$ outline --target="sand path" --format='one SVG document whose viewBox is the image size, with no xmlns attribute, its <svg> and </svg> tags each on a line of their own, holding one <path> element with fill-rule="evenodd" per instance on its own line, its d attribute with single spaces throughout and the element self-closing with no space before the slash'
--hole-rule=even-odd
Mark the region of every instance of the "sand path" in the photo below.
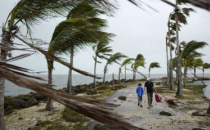
<svg viewBox="0 0 210 130">
<path fill-rule="evenodd" d="M 138 127 L 147 129 L 166 130 L 191 130 L 194 128 L 200 127 L 199 122 L 200 121 L 202 121 L 204 117 L 195 117 L 191 116 L 191 112 L 189 111 L 182 111 L 174 109 L 169 107 L 165 100 L 164 95 L 162 95 L 163 99 L 162 103 L 157 103 L 153 96 L 153 107 L 149 108 L 148 109 L 148 104 L 147 95 L 143 95 L 143 108 L 139 107 L 137 104 L 137 100 L 136 89 L 137 85 L 132 85 L 124 89 L 122 89 L 118 91 L 113 95 L 107 98 L 108 101 L 119 104 L 121 105 L 113 110 L 120 115 L 121 115 L 129 122 Z M 161 116 L 160 117 L 159 112 L 164 111 L 169 112 L 174 116 Z M 118 99 L 119 96 L 126 96 L 128 100 L 124 101 Z M 206 128 L 208 129 L 210 130 L 210 128 Z"/>
</svg>

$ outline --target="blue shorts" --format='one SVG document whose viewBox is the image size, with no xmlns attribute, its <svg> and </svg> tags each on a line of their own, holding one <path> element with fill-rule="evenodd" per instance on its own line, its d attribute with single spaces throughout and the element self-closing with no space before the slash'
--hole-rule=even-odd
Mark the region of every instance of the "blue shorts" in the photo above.
<svg viewBox="0 0 210 130">
<path fill-rule="evenodd" d="M 138 101 L 142 101 L 143 97 L 142 96 L 138 96 Z"/>
</svg>

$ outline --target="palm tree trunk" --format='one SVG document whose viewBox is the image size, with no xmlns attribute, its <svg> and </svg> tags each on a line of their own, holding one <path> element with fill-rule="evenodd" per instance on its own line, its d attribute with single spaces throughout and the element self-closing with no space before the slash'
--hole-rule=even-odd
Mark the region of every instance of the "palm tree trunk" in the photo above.
<svg viewBox="0 0 210 130">
<path fill-rule="evenodd" d="M 150 77 L 150 69 L 149 71 L 149 79 Z"/>
<path fill-rule="evenodd" d="M 167 41 L 167 37 L 166 39 L 166 52 L 167 66 L 167 85 L 169 85 L 169 66 L 168 59 L 169 61 L 168 56 L 168 50 Z"/>
<path fill-rule="evenodd" d="M 194 80 L 197 76 L 196 75 L 196 67 L 194 67 Z"/>
<path fill-rule="evenodd" d="M 114 87 L 115 84 L 115 82 L 114 79 L 115 81 L 114 76 L 114 72 L 112 75 L 112 84 Z"/>
<path fill-rule="evenodd" d="M 181 67 L 182 67 L 181 63 L 180 52 L 179 37 L 179 33 L 178 30 L 179 32 L 178 27 L 178 6 L 177 8 L 178 1 L 176 1 L 175 13 L 176 27 L 176 36 L 177 40 L 176 38 L 177 46 L 177 64 L 178 64 L 177 68 L 178 72 L 178 87 L 176 95 L 179 96 L 183 96 L 182 87 L 182 76 Z"/>
<path fill-rule="evenodd" d="M 204 76 L 204 69 L 203 71 L 203 78 Z"/>
<path fill-rule="evenodd" d="M 53 61 L 48 59 L 47 58 L 48 66 L 48 83 L 49 87 L 52 87 L 52 77 L 53 65 Z M 51 111 L 53 110 L 53 102 L 51 98 L 48 98 L 45 108 L 46 110 Z"/>
<path fill-rule="evenodd" d="M 0 76 L 0 130 L 6 130 L 4 116 L 4 99 L 5 83 L 5 78 L 4 78 Z M 2 34 L 2 41 L 1 41 L 3 44 L 7 44 L 11 42 L 10 39 L 11 39 L 11 35 L 10 32 L 6 31 L 3 28 L 2 31 L 3 29 Z M 0 60 L 2 62 L 6 62 L 7 56 L 7 51 L 2 48 L 3 45 L 0 46 L 1 47 L 1 51 Z"/>
<path fill-rule="evenodd" d="M 69 69 L 68 79 L 67 88 L 67 93 L 71 93 L 72 85 L 72 69 Z M 73 52 L 71 52 L 71 54 L 70 58 L 71 56 L 70 61 L 70 65 L 73 66 Z"/>
<path fill-rule="evenodd" d="M 170 70 L 170 90 L 174 90 L 174 82 L 173 73 L 173 69 L 172 56 L 172 48 L 170 34 L 170 23 L 168 23 L 168 30 L 169 36 L 169 40 L 170 48 L 169 46 L 170 50 L 170 68 L 169 66 Z"/>
<path fill-rule="evenodd" d="M 187 67 L 185 67 L 184 70 L 184 87 L 187 87 Z"/>
<path fill-rule="evenodd" d="M 96 75 L 96 71 L 97 61 L 97 56 L 96 54 L 95 59 L 94 71 L 94 75 Z M 96 85 L 96 78 L 94 77 L 93 86 L 95 89 Z"/>
<path fill-rule="evenodd" d="M 126 64 L 125 66 L 125 82 L 126 80 Z"/>
<path fill-rule="evenodd" d="M 120 75 L 121 73 L 121 66 L 119 69 L 118 81 L 120 85 L 121 83 Z"/>
<path fill-rule="evenodd" d="M 209 107 L 207 111 L 207 114 L 210 114 L 210 105 L 209 103 Z"/>
<path fill-rule="evenodd" d="M 106 73 L 104 71 L 103 83 L 104 85 L 105 83 L 105 79 Z"/>
</svg>

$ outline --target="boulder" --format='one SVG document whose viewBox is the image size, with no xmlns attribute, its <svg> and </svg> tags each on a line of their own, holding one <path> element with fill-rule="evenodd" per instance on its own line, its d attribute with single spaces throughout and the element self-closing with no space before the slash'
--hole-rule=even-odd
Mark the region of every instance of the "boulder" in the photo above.
<svg viewBox="0 0 210 130">
<path fill-rule="evenodd" d="M 125 96 L 119 96 L 118 99 L 126 101 L 125 100 L 128 98 Z"/>
<path fill-rule="evenodd" d="M 5 111 L 5 115 L 8 115 L 12 113 L 13 111 L 13 107 L 12 106 L 8 106 L 5 110 L 4 113 Z"/>
<path fill-rule="evenodd" d="M 162 111 L 158 114 L 164 116 L 172 116 L 172 114 L 168 112 L 164 111 Z"/>
</svg>

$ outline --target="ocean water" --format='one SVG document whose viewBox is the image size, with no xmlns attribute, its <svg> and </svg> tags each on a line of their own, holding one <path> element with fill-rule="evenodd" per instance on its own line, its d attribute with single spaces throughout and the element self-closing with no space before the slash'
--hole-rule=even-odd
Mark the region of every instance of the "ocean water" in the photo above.
<svg viewBox="0 0 210 130">
<path fill-rule="evenodd" d="M 27 94 L 31 92 L 33 91 L 22 87 L 20 87 L 14 84 L 9 81 L 6 81 L 5 94 L 5 96 L 16 96 L 20 94 Z M 59 89 L 63 88 L 67 86 L 67 81 L 68 75 L 53 75 L 53 84 L 55 89 Z M 92 83 L 93 82 L 93 78 L 81 75 L 73 75 L 73 86 L 77 85 L 88 84 Z M 210 99 L 210 81 L 205 81 L 206 85 L 208 85 L 204 91 L 205 95 Z M 166 74 L 151 74 L 151 78 L 159 78 L 166 77 Z M 111 81 L 112 79 L 112 74 L 107 74 L 106 77 L 106 81 Z M 126 75 L 127 79 L 132 79 L 133 77 L 133 75 L 132 74 L 128 74 Z M 38 75 L 38 76 L 43 78 L 43 79 L 47 80 L 47 75 Z M 139 79 L 144 78 L 141 75 L 137 74 L 136 77 L 136 79 Z M 124 79 L 125 77 L 125 75 L 123 73 L 121 76 L 121 79 Z M 117 80 L 118 79 L 118 75 L 116 74 L 114 78 Z M 210 77 L 210 74 L 206 74 L 205 76 Z M 100 79 L 96 81 L 101 81 L 104 79 Z M 203 74 L 198 74 L 198 76 L 201 76 Z M 97 76 L 101 77 L 104 75 L 99 75 Z M 196 82 L 196 84 L 201 84 L 198 82 Z M 193 75 L 189 75 L 190 78 Z"/>
</svg>

